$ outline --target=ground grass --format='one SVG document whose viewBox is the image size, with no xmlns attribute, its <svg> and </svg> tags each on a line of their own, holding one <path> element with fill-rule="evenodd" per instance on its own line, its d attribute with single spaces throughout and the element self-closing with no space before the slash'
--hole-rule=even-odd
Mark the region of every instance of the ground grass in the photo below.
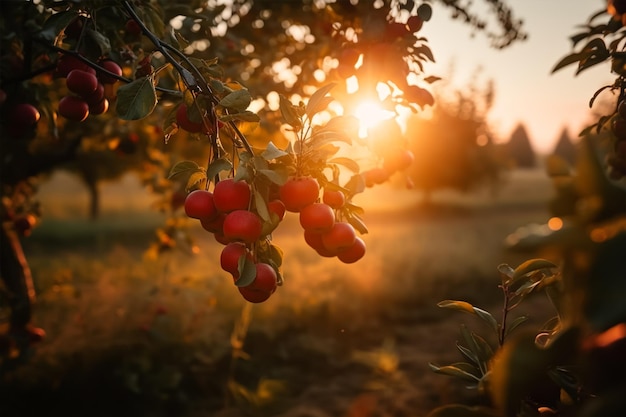
<svg viewBox="0 0 626 417">
<path fill-rule="evenodd" d="M 273 238 L 285 251 L 285 283 L 267 303 L 247 308 L 227 275 L 219 267 L 220 245 L 198 227 L 192 229 L 202 250 L 196 257 L 175 250 L 154 261 L 142 256 L 163 216 L 146 210 L 151 200 L 131 178 L 103 189 L 103 217 L 94 223 L 86 219 L 83 195 L 73 199 L 56 191 L 54 183 L 43 188 L 41 195 L 49 215 L 25 244 L 39 294 L 35 320 L 48 331 L 48 337 L 21 366 L 5 371 L 0 382 L 0 416 L 257 416 L 307 417 L 423 416 L 434 407 L 453 401 L 479 402 L 475 392 L 467 392 L 461 383 L 429 372 L 428 362 L 443 363 L 459 359 L 454 348 L 460 321 L 481 329 L 471 318 L 439 310 L 435 303 L 444 298 L 462 299 L 488 307 L 498 306 L 498 263 L 518 264 L 530 255 L 509 253 L 501 246 L 505 237 L 523 223 L 546 221 L 550 186 L 541 172 L 515 172 L 496 197 L 482 190 L 470 195 L 440 193 L 427 208 L 421 205 L 418 193 L 380 187 L 372 200 L 362 200 L 370 233 L 364 236 L 369 253 L 354 266 L 319 257 L 304 244 L 296 216 L 289 216 Z M 79 186 L 57 177 L 71 193 L 80 193 Z M 537 326 L 545 319 L 538 313 L 531 324 Z"/>
</svg>

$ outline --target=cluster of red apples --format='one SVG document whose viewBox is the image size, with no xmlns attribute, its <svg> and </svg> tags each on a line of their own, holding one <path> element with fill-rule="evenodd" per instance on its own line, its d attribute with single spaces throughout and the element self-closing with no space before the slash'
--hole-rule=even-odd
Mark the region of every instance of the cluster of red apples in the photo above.
<svg viewBox="0 0 626 417">
<path fill-rule="evenodd" d="M 98 115 L 105 113 L 108 109 L 109 103 L 105 95 L 105 84 L 114 84 L 118 79 L 104 72 L 98 72 L 75 56 L 66 54 L 60 57 L 57 66 L 55 76 L 66 79 L 66 85 L 70 93 L 59 100 L 58 109 L 59 114 L 69 120 L 81 122 L 91 115 Z M 109 72 L 118 76 L 122 76 L 122 71 L 119 65 L 111 60 L 103 60 L 97 64 Z"/>
<path fill-rule="evenodd" d="M 255 249 L 258 241 L 264 239 L 269 233 L 260 216 L 253 210 L 251 202 L 251 189 L 247 182 L 230 178 L 218 182 L 212 192 L 202 189 L 193 191 L 187 195 L 184 205 L 186 216 L 199 220 L 203 228 L 214 235 L 217 241 L 225 245 L 220 257 L 220 263 L 223 270 L 231 274 L 243 298 L 250 302 L 259 303 L 267 300 L 276 290 L 278 283 L 278 273 L 268 261 L 260 259 Z M 299 213 L 300 224 L 304 230 L 304 240 L 322 257 L 336 257 L 344 263 L 354 263 L 363 257 L 366 249 L 363 240 L 356 236 L 355 229 L 349 223 L 337 220 L 336 212 L 345 204 L 345 195 L 340 191 L 325 189 L 320 203 L 320 188 L 317 180 L 311 177 L 291 177 L 278 190 L 278 196 L 267 204 L 268 211 L 281 222 L 286 212 Z M 254 279 L 247 285 L 241 285 L 237 282 L 246 263 L 254 265 L 256 272 Z"/>
</svg>

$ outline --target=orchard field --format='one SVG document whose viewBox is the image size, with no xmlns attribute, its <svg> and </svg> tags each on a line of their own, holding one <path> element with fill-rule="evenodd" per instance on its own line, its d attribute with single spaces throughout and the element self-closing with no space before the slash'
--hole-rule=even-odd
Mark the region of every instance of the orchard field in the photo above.
<svg viewBox="0 0 626 417">
<path fill-rule="evenodd" d="M 191 229 L 200 250 L 196 255 L 179 247 L 153 260 L 145 253 L 163 219 L 151 206 L 152 198 L 131 175 L 102 186 L 102 216 L 93 222 L 87 218 L 87 194 L 70 174 L 57 173 L 41 185 L 39 196 L 46 209 L 44 220 L 24 242 L 39 293 L 34 322 L 47 330 L 47 336 L 23 365 L 5 374 L 0 389 L 0 416 L 294 416 L 308 417 L 423 416 L 441 404 L 463 401 L 472 404 L 479 398 L 475 390 L 466 390 L 462 382 L 433 373 L 427 364 L 457 362 L 458 354 L 452 347 L 459 336 L 460 321 L 481 331 L 481 325 L 471 317 L 440 309 L 435 304 L 442 299 L 462 299 L 497 310 L 499 301 L 497 265 L 505 262 L 515 267 L 530 255 L 507 252 L 504 247 L 505 237 L 521 225 L 546 221 L 552 187 L 542 168 L 508 173 L 498 195 L 483 189 L 467 194 L 442 191 L 434 195 L 430 206 L 423 206 L 419 192 L 384 185 L 368 194 L 366 221 L 371 232 L 363 236 L 369 252 L 358 264 L 349 265 L 316 255 L 303 241 L 297 215 L 287 214 L 287 225 L 275 233 L 274 240 L 291 253 L 284 265 L 286 285 L 268 302 L 252 306 L 240 298 L 230 276 L 219 267 L 220 244 L 200 227 Z M 528 327 L 535 329 L 543 323 L 544 297 L 536 296 L 525 306 L 532 312 Z"/>
</svg>

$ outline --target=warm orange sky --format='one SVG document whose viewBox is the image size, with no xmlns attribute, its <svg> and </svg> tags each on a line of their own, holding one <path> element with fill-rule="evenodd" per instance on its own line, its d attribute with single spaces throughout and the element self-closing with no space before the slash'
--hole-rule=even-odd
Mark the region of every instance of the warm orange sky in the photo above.
<svg viewBox="0 0 626 417">
<path fill-rule="evenodd" d="M 581 128 L 589 124 L 590 116 L 588 101 L 598 88 L 613 81 L 608 65 L 601 64 L 574 77 L 575 65 L 563 69 L 554 74 L 550 74 L 551 70 L 560 59 L 571 51 L 569 36 L 576 32 L 576 25 L 585 23 L 590 15 L 606 5 L 606 0 L 511 0 L 510 2 L 518 17 L 524 19 L 529 38 L 500 51 L 490 48 L 488 39 L 480 33 L 471 39 L 471 30 L 465 25 L 450 18 L 450 11 L 438 3 L 434 3 L 434 18 L 425 24 L 421 34 L 429 39 L 437 63 L 425 69 L 434 75 L 447 77 L 453 62 L 452 83 L 462 87 L 480 66 L 482 70 L 479 80 L 485 81 L 491 78 L 495 81 L 496 95 L 490 119 L 501 140 L 506 140 L 518 122 L 523 121 L 537 152 L 551 151 L 563 128 L 568 125 L 571 137 L 576 137 Z"/>
</svg>

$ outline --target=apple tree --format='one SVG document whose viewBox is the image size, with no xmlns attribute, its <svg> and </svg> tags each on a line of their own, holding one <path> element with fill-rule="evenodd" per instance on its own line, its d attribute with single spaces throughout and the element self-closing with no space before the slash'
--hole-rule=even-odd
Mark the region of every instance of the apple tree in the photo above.
<svg viewBox="0 0 626 417">
<path fill-rule="evenodd" d="M 381 153 L 356 137 L 357 124 L 350 111 L 362 97 L 372 96 L 393 112 L 400 105 L 417 112 L 434 102 L 427 86 L 437 78 L 428 75 L 424 66 L 435 58 L 420 30 L 428 23 L 433 9 L 430 1 L 314 1 L 288 2 L 237 0 L 227 6 L 217 2 L 148 0 L 84 1 L 44 0 L 0 3 L 2 43 L 0 90 L 2 153 L 2 276 L 11 297 L 12 331 L 19 333 L 29 325 L 33 295 L 30 274 L 18 236 L 28 234 L 38 215 L 33 178 L 62 166 L 71 166 L 92 183 L 116 170 L 104 172 L 97 167 L 115 164 L 144 173 L 146 184 L 164 196 L 164 206 L 174 216 L 193 219 L 225 246 L 219 257 L 222 268 L 233 276 L 235 286 L 246 300 L 259 303 L 269 298 L 284 279 L 282 268 L 283 251 L 271 238 L 286 212 L 298 213 L 304 240 L 320 255 L 348 263 L 357 262 L 367 251 L 359 235 L 368 231 L 362 217 L 364 209 L 352 203 L 353 197 L 364 190 L 370 173 L 403 152 L 403 145 L 392 140 Z M 458 1 L 437 2 L 478 31 L 484 31 L 497 48 L 526 36 L 503 1 L 485 1 L 494 19 L 482 18 L 469 3 Z M 175 247 L 175 223 L 161 231 L 155 253 Z M 346 150 L 362 146 L 369 154 L 365 170 Z M 117 154 L 140 152 L 141 156 L 126 165 L 113 158 Z"/>
</svg>

